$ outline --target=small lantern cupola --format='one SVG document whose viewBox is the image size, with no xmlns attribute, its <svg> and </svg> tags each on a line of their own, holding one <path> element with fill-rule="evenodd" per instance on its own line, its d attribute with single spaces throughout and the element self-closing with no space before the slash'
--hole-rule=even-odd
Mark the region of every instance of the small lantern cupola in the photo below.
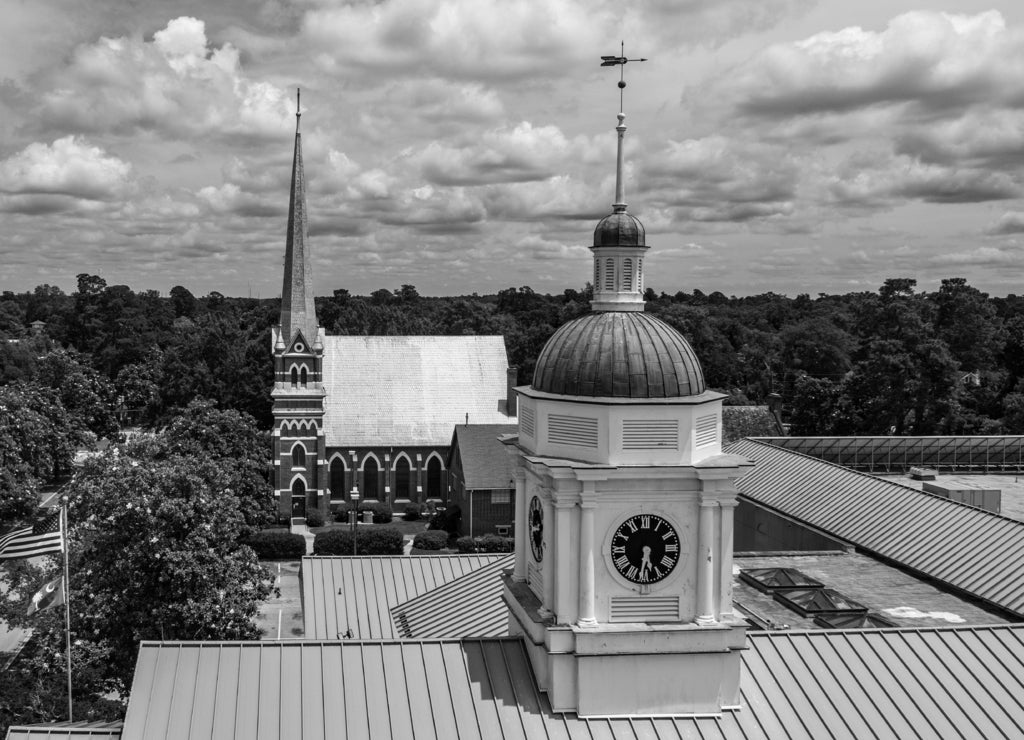
<svg viewBox="0 0 1024 740">
<path fill-rule="evenodd" d="M 640 311 L 644 310 L 643 264 L 644 254 L 648 248 L 645 242 L 645 229 L 638 219 L 627 213 L 624 190 L 624 156 L 625 114 L 621 110 L 617 115 L 617 159 L 615 200 L 612 213 L 600 221 L 595 229 L 592 249 L 594 262 L 593 278 L 594 298 L 591 305 L 594 311 Z M 620 80 L 620 89 L 626 84 Z"/>
</svg>

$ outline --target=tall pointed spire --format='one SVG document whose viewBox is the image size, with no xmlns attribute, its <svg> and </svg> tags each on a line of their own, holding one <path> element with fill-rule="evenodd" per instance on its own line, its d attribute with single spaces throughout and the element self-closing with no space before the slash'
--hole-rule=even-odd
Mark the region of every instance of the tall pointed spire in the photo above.
<svg viewBox="0 0 1024 740">
<path fill-rule="evenodd" d="M 309 248 L 305 188 L 300 129 L 299 125 L 301 116 L 300 92 L 297 92 L 296 128 L 290 197 L 281 311 L 281 339 L 288 345 L 294 340 L 296 332 L 301 331 L 308 342 L 313 343 L 317 341 L 318 324 L 315 311 L 311 256 Z"/>
<path fill-rule="evenodd" d="M 594 255 L 594 298 L 591 305 L 594 311 L 644 311 L 643 260 L 646 249 L 644 227 L 640 221 L 628 213 L 625 200 L 624 137 L 627 130 L 623 108 L 624 68 L 629 61 L 647 61 L 643 58 L 629 59 L 625 57 L 623 44 L 621 56 L 602 56 L 602 66 L 620 66 L 620 111 L 617 115 L 617 145 L 615 199 L 613 213 L 603 219 L 595 230 L 592 251 Z"/>
</svg>

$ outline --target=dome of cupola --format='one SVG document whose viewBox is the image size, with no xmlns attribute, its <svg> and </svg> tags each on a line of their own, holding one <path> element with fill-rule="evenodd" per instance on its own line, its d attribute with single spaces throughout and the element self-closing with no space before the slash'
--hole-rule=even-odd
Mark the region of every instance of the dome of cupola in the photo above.
<svg viewBox="0 0 1024 740">
<path fill-rule="evenodd" d="M 621 312 L 613 311 L 587 314 L 564 325 L 549 339 L 538 358 L 531 386 L 533 390 L 567 396 L 644 399 L 696 396 L 705 392 L 706 386 L 700 363 L 686 339 L 676 330 L 661 320 L 642 312 Z"/>
<path fill-rule="evenodd" d="M 594 231 L 593 247 L 646 247 L 644 226 L 637 218 L 629 214 L 624 210 L 617 210 L 600 221 Z"/>
</svg>

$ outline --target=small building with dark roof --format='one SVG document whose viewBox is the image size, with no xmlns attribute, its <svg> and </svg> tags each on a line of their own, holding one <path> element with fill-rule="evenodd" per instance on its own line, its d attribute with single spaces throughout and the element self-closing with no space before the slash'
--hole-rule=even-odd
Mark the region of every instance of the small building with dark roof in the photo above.
<svg viewBox="0 0 1024 740">
<path fill-rule="evenodd" d="M 515 424 L 469 424 L 456 426 L 452 436 L 447 465 L 449 473 L 449 505 L 459 505 L 461 512 L 461 534 L 475 536 L 489 534 L 512 535 L 515 516 L 514 466 L 505 446 L 498 439 L 499 435 L 514 434 L 517 428 Z"/>
</svg>

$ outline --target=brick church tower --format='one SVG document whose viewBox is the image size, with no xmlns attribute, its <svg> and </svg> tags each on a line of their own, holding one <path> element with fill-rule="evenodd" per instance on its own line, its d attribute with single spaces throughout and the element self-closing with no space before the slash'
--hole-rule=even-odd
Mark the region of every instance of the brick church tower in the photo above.
<svg viewBox="0 0 1024 740">
<path fill-rule="evenodd" d="M 273 437 L 274 485 L 280 519 L 296 518 L 304 520 L 307 508 L 318 507 L 326 485 L 327 476 L 325 438 L 323 425 L 325 393 L 322 382 L 323 339 L 316 317 L 309 246 L 300 126 L 301 109 L 297 101 L 295 145 L 292 171 L 280 322 L 272 331 L 274 374 L 274 386 L 272 391 L 274 426 Z"/>
</svg>

